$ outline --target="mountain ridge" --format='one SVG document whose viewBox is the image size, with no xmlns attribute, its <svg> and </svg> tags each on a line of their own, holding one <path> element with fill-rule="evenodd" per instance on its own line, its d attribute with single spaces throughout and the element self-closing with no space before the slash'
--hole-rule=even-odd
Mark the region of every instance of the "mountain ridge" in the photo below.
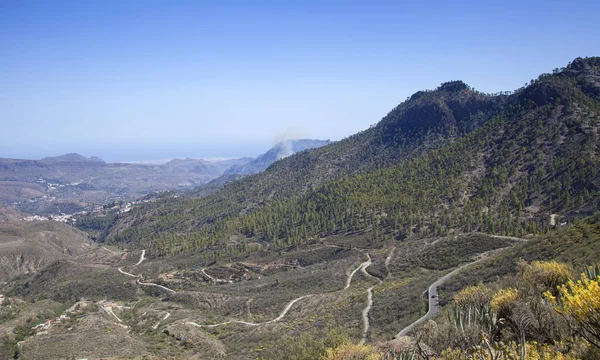
<svg viewBox="0 0 600 360">
<path fill-rule="evenodd" d="M 95 162 L 102 163 L 106 163 L 98 157 L 94 156 L 87 158 L 84 156 L 77 153 L 70 153 L 54 157 L 45 157 L 38 161 L 45 163 L 70 162 L 94 163 Z"/>
<path fill-rule="evenodd" d="M 211 235 L 219 222 L 229 223 L 232 217 L 239 217 L 242 224 L 227 232 L 262 238 L 266 245 L 275 242 L 278 246 L 318 238 L 315 233 L 329 234 L 342 231 L 351 224 L 356 228 L 372 232 L 373 215 L 386 212 L 399 212 L 397 217 L 410 215 L 403 212 L 429 207 L 421 232 L 438 234 L 449 229 L 449 224 L 455 222 L 471 228 L 475 225 L 494 234 L 496 227 L 510 228 L 509 233 L 525 231 L 533 227 L 547 228 L 546 216 L 530 207 L 574 206 L 564 198 L 548 199 L 550 186 L 555 187 L 556 180 L 544 180 L 543 195 L 527 196 L 516 202 L 505 197 L 531 191 L 538 193 L 529 179 L 551 173 L 574 187 L 566 190 L 583 197 L 583 205 L 597 197 L 597 172 L 592 171 L 598 149 L 593 140 L 598 126 L 598 103 L 584 94 L 578 86 L 579 78 L 597 73 L 597 59 L 586 60 L 592 65 L 585 73 L 570 74 L 542 74 L 537 81 L 508 95 L 492 95 L 478 93 L 462 83 L 445 83 L 438 89 L 421 93 L 396 107 L 374 127 L 336 143 L 282 159 L 262 173 L 227 184 L 221 192 L 196 203 L 189 203 L 185 200 L 170 201 L 167 206 L 176 217 L 185 208 L 201 206 L 202 210 L 195 209 L 196 218 L 183 217 L 178 223 L 191 225 L 199 231 L 198 235 L 187 235 L 202 243 L 205 229 Z M 427 200 L 430 205 L 419 205 L 415 194 L 393 197 L 397 181 L 406 181 L 411 188 L 416 180 L 411 174 L 416 171 L 422 171 L 438 183 L 424 183 L 419 192 L 440 192 Z M 552 158 L 565 151 L 584 162 L 572 174 L 586 178 L 584 189 L 558 169 Z M 484 206 L 494 213 L 472 220 L 465 217 L 459 219 L 438 206 L 449 206 L 474 215 Z M 124 217 L 110 235 L 116 242 L 134 240 L 125 230 L 129 221 Z M 507 173 L 509 159 L 539 170 L 539 174 L 525 169 Z M 143 210 L 134 214 L 139 224 L 152 224 L 152 210 L 144 215 Z M 556 130 L 543 132 L 544 116 L 554 122 Z M 466 199 L 454 192 L 454 200 L 446 199 L 448 190 L 457 191 L 467 191 Z M 429 111 L 436 116 L 425 117 L 426 132 L 416 121 Z M 500 198 L 501 206 L 485 205 L 491 196 Z M 518 219 L 508 223 L 501 219 L 506 211 Z M 519 146 L 530 151 L 528 156 L 515 155 Z M 404 219 L 404 230 L 410 237 L 415 235 Z M 448 154 L 464 159 L 460 165 L 454 163 Z M 344 213 L 343 208 L 362 208 L 356 213 Z M 441 169 L 420 169 L 422 162 Z M 476 111 L 468 111 L 472 102 L 480 105 Z M 389 218 L 384 222 L 385 232 L 390 232 Z M 277 218 L 276 226 L 263 219 Z M 562 145 L 551 140 L 566 137 Z M 328 164 L 336 155 L 341 160 L 337 163 Z M 450 111 L 436 111 L 445 105 Z M 298 219 L 297 213 L 305 214 L 303 220 Z M 539 139 L 536 144 L 527 138 Z M 460 147 L 472 149 L 465 153 Z M 441 156 L 439 163 L 433 156 Z M 175 229 L 183 230 L 179 224 Z"/>
<path fill-rule="evenodd" d="M 43 336 L 30 336 L 12 348 L 27 357 L 43 346 L 61 352 L 65 334 L 93 335 L 98 342 L 113 344 L 115 332 L 86 324 L 111 321 L 115 328 L 127 327 L 127 340 L 145 345 L 162 340 L 160 349 L 151 346 L 149 352 L 164 351 L 158 356 L 255 358 L 280 359 L 323 344 L 325 339 L 340 338 L 342 328 L 349 341 L 394 347 L 406 340 L 388 340 L 421 316 L 429 301 L 447 307 L 448 295 L 467 284 L 490 283 L 491 289 L 522 282 L 510 276 L 526 265 L 517 259 L 535 260 L 560 259 L 576 267 L 600 256 L 600 215 L 589 216 L 600 209 L 600 103 L 596 91 L 600 81 L 600 60 L 594 58 L 574 61 L 576 67 L 545 74 L 520 90 L 493 95 L 479 93 L 458 81 L 444 83 L 435 90 L 419 92 L 390 111 L 377 125 L 342 141 L 280 159 L 263 172 L 238 179 L 222 176 L 204 193 L 167 194 L 132 207 L 128 212 L 80 219 L 76 224 L 102 234 L 94 251 L 55 262 L 38 272 L 17 278 L 6 291 L 12 297 L 22 298 L 28 307 L 50 300 L 65 304 L 80 296 L 103 307 L 87 309 L 84 316 L 69 323 L 70 328 L 55 326 Z M 440 316 L 432 318 L 445 342 L 455 328 Z M 438 283 L 441 289 L 434 300 L 426 290 Z M 520 299 L 519 307 L 531 304 L 544 305 L 538 300 Z M 469 266 L 443 285 L 439 282 L 465 266 Z M 78 348 L 65 347 L 70 354 L 80 355 Z M 96 349 L 90 356 L 108 352 Z M 455 342 L 435 350 L 440 353 Z M 29 332 L 32 324 L 21 321 Z"/>
</svg>

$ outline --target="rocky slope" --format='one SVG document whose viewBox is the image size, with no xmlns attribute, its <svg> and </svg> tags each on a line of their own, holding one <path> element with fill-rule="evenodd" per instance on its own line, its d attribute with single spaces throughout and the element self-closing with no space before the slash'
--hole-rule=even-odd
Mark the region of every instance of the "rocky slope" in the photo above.
<svg viewBox="0 0 600 360">
<path fill-rule="evenodd" d="M 86 234 L 75 229 L 63 223 L 51 221 L 35 221 L 31 222 L 22 220 L 22 214 L 0 207 L 0 281 L 5 281 L 15 276 L 33 273 L 59 259 L 78 255 L 87 251 L 92 247 L 92 243 Z"/>
</svg>

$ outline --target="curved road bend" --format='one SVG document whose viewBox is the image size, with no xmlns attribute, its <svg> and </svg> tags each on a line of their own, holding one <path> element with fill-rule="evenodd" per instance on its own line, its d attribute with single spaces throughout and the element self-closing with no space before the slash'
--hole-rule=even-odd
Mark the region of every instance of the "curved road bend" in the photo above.
<svg viewBox="0 0 600 360">
<path fill-rule="evenodd" d="M 152 328 L 155 330 L 159 327 L 160 323 L 170 317 L 171 314 L 168 312 L 166 312 L 165 316 L 158 321 Z"/>
<path fill-rule="evenodd" d="M 367 254 L 368 259 L 367 261 L 362 263 L 355 269 L 351 272 L 347 279 L 345 287 L 341 290 L 346 290 L 350 287 L 351 281 L 355 273 L 360 270 L 371 265 L 371 259 L 368 253 Z"/>
<path fill-rule="evenodd" d="M 139 281 L 142 277 L 142 275 L 135 275 L 124 271 L 123 272 L 122 267 L 117 269 L 119 272 L 125 275 L 132 277 L 137 278 L 136 282 L 138 285 L 147 286 L 152 286 L 160 288 L 168 292 L 172 293 L 176 293 L 176 291 L 161 285 L 153 283 L 146 283 Z M 136 266 L 142 263 L 143 262 L 145 258 L 145 254 L 146 250 L 142 250 L 142 252 L 138 261 L 134 266 Z"/>
<path fill-rule="evenodd" d="M 442 285 L 446 281 L 466 267 L 472 265 L 488 258 L 484 257 L 470 263 L 465 264 L 458 268 L 443 276 L 430 285 L 428 289 L 428 312 L 423 316 L 417 320 L 400 331 L 395 337 L 398 337 L 404 336 L 413 330 L 415 326 L 416 326 L 431 318 L 439 312 L 438 293 L 438 287 Z"/>
<path fill-rule="evenodd" d="M 141 275 L 136 275 L 123 271 L 122 268 L 118 268 L 117 270 L 121 273 L 128 276 L 136 278 L 141 277 Z"/>
<path fill-rule="evenodd" d="M 359 344 L 362 345 L 366 342 L 368 332 L 370 327 L 369 318 L 368 316 L 373 304 L 373 291 L 374 287 L 383 283 L 381 279 L 372 275 L 367 272 L 367 267 L 371 265 L 371 258 L 367 252 L 368 259 L 368 263 L 363 263 L 360 268 L 363 273 L 368 277 L 370 277 L 378 281 L 378 284 L 372 286 L 367 289 L 367 306 L 363 309 L 362 313 L 363 325 L 363 332 L 361 340 Z M 386 259 L 386 269 L 388 265 L 395 247 L 393 247 L 390 253 Z M 368 264 L 364 266 L 363 264 Z"/>
<path fill-rule="evenodd" d="M 145 258 L 145 254 L 146 250 L 142 250 L 142 252 L 139 260 L 135 265 L 135 266 L 139 265 L 143 262 Z"/>
<path fill-rule="evenodd" d="M 298 301 L 303 299 L 307 297 L 313 296 L 315 294 L 308 294 L 295 299 L 289 302 L 284 309 L 280 315 L 276 318 L 265 322 L 257 323 L 248 322 L 244 321 L 234 320 L 216 324 L 198 324 L 194 322 L 186 322 L 186 324 L 192 325 L 198 327 L 204 327 L 211 328 L 232 323 L 236 323 L 251 326 L 257 326 L 271 323 L 279 321 L 285 316 L 294 304 Z"/>
</svg>

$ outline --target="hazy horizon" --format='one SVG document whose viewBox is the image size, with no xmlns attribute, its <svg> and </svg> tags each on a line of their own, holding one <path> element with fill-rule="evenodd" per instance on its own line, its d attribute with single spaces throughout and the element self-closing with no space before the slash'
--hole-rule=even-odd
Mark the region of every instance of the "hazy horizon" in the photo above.
<svg viewBox="0 0 600 360">
<path fill-rule="evenodd" d="M 0 158 L 9 158 L 38 160 L 47 157 L 53 157 L 72 153 L 76 153 L 88 157 L 96 156 L 107 162 L 159 162 L 168 161 L 175 158 L 200 158 L 209 160 L 218 158 L 225 159 L 230 159 L 246 157 L 255 157 L 269 150 L 274 145 L 266 141 L 266 143 L 231 145 L 193 143 L 183 144 L 109 144 L 83 145 L 75 146 L 53 146 L 17 149 L 9 149 L 1 146 Z"/>
<path fill-rule="evenodd" d="M 591 1 L 549 2 L 456 3 L 432 2 L 425 4 L 379 1 L 366 3 L 341 1 L 272 3 L 231 1 L 215 3 L 193 2 L 164 3 L 151 1 L 105 2 L 3 2 L 0 6 L 0 79 L 0 116 L 4 128 L 0 137 L 0 157 L 37 158 L 75 152 L 109 161 L 135 161 L 190 157 L 229 157 L 256 156 L 271 147 L 280 138 L 296 134 L 306 138 L 338 140 L 370 127 L 415 91 L 434 88 L 444 81 L 461 80 L 481 91 L 490 93 L 516 89 L 541 74 L 566 65 L 576 57 L 600 55 L 600 31 L 595 17 L 600 11 L 600 3 Z"/>
<path fill-rule="evenodd" d="M 287 138 L 275 141 L 261 143 L 223 144 L 205 144 L 199 143 L 177 144 L 118 144 L 107 144 L 107 146 L 88 146 L 84 145 L 69 147 L 44 147 L 33 149 L 26 149 L 16 150 L 8 149 L 0 153 L 0 158 L 7 158 L 37 160 L 47 157 L 53 157 L 75 153 L 87 157 L 97 157 L 107 162 L 132 163 L 149 163 L 157 164 L 164 163 L 176 158 L 183 159 L 187 158 L 202 159 L 209 161 L 227 160 L 248 157 L 252 158 L 265 153 L 270 149 L 280 140 L 296 139 L 297 138 Z"/>
</svg>

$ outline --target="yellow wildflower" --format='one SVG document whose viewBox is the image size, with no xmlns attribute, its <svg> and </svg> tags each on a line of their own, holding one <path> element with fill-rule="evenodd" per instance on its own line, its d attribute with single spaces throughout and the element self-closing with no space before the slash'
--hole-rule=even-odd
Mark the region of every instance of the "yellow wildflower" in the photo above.
<svg viewBox="0 0 600 360">
<path fill-rule="evenodd" d="M 486 285 L 480 284 L 476 286 L 468 286 L 455 295 L 454 300 L 457 306 L 467 306 L 471 305 L 477 307 L 481 307 L 488 303 L 492 296 L 492 292 Z"/>
<path fill-rule="evenodd" d="M 506 289 L 501 289 L 493 295 L 491 300 L 490 305 L 493 311 L 499 315 L 505 313 L 510 307 L 510 305 L 519 299 L 519 290 L 512 288 L 508 288 Z"/>
<path fill-rule="evenodd" d="M 524 268 L 522 275 L 524 280 L 528 283 L 538 288 L 541 287 L 546 290 L 554 291 L 556 287 L 565 283 L 568 281 L 573 279 L 572 273 L 569 267 L 565 264 L 555 261 L 535 261 Z"/>
<path fill-rule="evenodd" d="M 585 333 L 592 338 L 594 338 L 596 343 L 600 343 L 600 276 L 594 279 L 589 279 L 586 274 L 582 274 L 582 279 L 575 282 L 571 280 L 565 284 L 558 287 L 558 297 L 547 291 L 544 296 L 552 303 L 556 311 L 569 316 L 574 319 Z"/>
<path fill-rule="evenodd" d="M 373 346 L 367 345 L 346 344 L 332 349 L 328 349 L 326 355 L 322 357 L 322 360 L 377 360 L 381 359 L 381 355 Z"/>
</svg>

